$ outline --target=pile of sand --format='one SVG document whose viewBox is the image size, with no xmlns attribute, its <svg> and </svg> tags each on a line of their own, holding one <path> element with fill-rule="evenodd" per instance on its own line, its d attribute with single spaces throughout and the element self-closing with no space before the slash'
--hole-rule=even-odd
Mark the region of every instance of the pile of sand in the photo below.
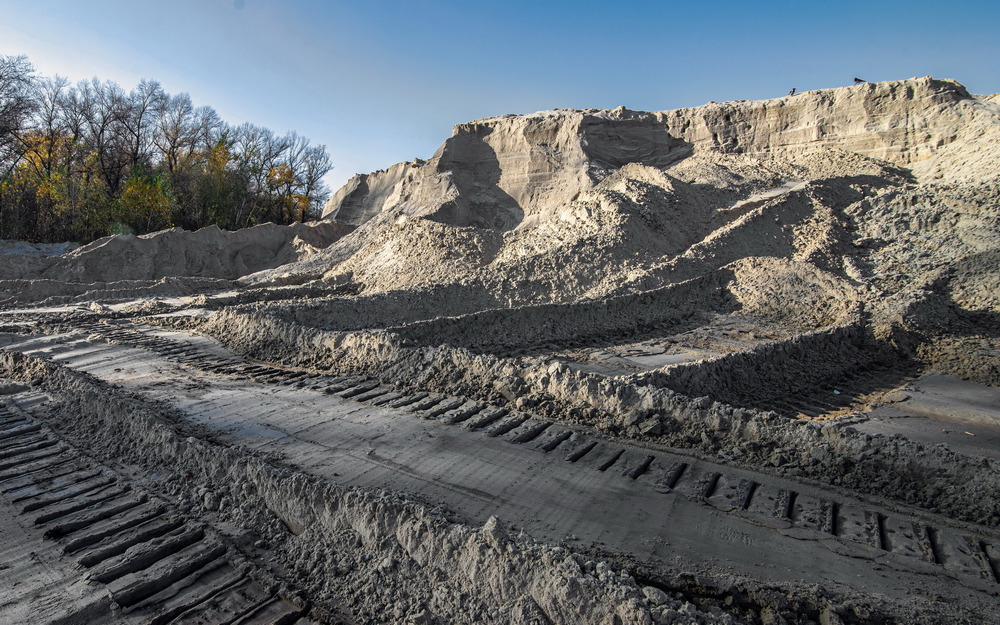
<svg viewBox="0 0 1000 625">
<path fill-rule="evenodd" d="M 265 224 L 234 232 L 212 226 L 193 232 L 175 228 L 145 235 L 118 235 L 103 238 L 81 247 L 68 244 L 34 246 L 22 243 L 5 245 L 0 257 L 0 300 L 9 303 L 73 297 L 90 292 L 93 297 L 114 298 L 114 291 L 130 291 L 122 296 L 196 293 L 205 290 L 205 281 L 219 281 L 215 288 L 229 288 L 231 281 L 245 275 L 305 259 L 329 245 L 351 230 L 349 226 L 328 222 L 285 225 Z"/>
</svg>

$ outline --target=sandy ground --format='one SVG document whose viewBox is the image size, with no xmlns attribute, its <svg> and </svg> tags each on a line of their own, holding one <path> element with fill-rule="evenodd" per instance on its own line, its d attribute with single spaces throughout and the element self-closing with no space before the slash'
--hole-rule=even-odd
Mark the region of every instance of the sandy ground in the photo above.
<svg viewBox="0 0 1000 625">
<path fill-rule="evenodd" d="M 434 156 L 357 176 L 331 198 L 322 222 L 224 232 L 216 228 L 103 239 L 80 248 L 0 242 L 0 405 L 0 522 L 7 544 L 0 551 L 0 621 L 53 623 L 294 623 L 730 625 L 984 624 L 1000 619 L 1000 297 L 1000 112 L 996 96 L 974 96 L 954 81 L 926 77 L 671 111 L 559 110 L 460 123 Z"/>
<path fill-rule="evenodd" d="M 95 622 L 116 622 L 102 617 L 111 611 L 111 599 L 103 589 L 86 584 L 74 562 L 61 556 L 43 537 L 44 530 L 33 525 L 27 518 L 17 513 L 13 506 L 4 501 L 0 506 L 0 523 L 3 528 L 4 540 L 0 555 L 0 583 L 7 591 L 0 605 L 0 618 L 9 623 L 51 622 L 68 614 L 91 615 Z"/>
<path fill-rule="evenodd" d="M 989 611 L 995 586 L 991 570 L 961 556 L 969 531 L 993 553 L 1000 545 L 1000 532 L 963 525 L 916 509 L 893 506 L 844 491 L 718 464 L 675 449 L 633 445 L 534 419 L 498 436 L 417 416 L 409 411 L 327 394 L 316 381 L 316 390 L 217 375 L 143 350 L 92 341 L 79 333 L 36 338 L 7 335 L 5 349 L 49 359 L 173 407 L 213 439 L 238 448 L 275 455 L 297 470 L 341 485 L 390 490 L 449 509 L 467 523 L 482 524 L 495 515 L 532 538 L 593 552 L 627 553 L 646 568 L 702 571 L 780 585 L 807 584 L 862 594 L 876 587 L 882 596 L 898 601 L 944 597 L 970 608 Z M 212 358 L 234 358 L 215 343 L 193 336 L 167 332 L 159 337 Z M 939 395 L 956 384 L 940 376 L 928 376 L 912 387 L 922 394 L 937 391 L 937 413 L 948 412 L 949 401 Z M 927 553 L 914 529 L 931 526 L 935 546 Z M 970 385 L 980 391 L 985 411 L 991 410 L 991 389 Z M 566 459 L 593 442 L 597 446 L 571 463 Z M 787 511 L 776 512 L 789 492 L 795 494 Z M 667 487 L 678 465 L 686 465 L 682 477 Z M 539 448 L 564 436 L 568 438 L 548 451 Z M 749 501 L 740 484 L 755 484 Z M 544 424 L 541 436 L 523 435 Z M 875 416 L 857 428 L 880 423 Z M 875 519 L 875 539 L 866 522 Z M 634 479 L 627 474 L 646 464 Z"/>
<path fill-rule="evenodd" d="M 868 419 L 853 426 L 861 431 L 873 434 L 899 435 L 931 445 L 944 444 L 963 453 L 995 458 L 1000 457 L 1000 389 L 981 385 L 932 371 L 884 397 L 886 402 L 860 414 Z"/>
<path fill-rule="evenodd" d="M 28 391 L 24 385 L 6 384 L 7 395 L 0 406 L 0 493 L 0 516 L 6 538 L 0 575 L 9 591 L 0 607 L 0 618 L 11 623 L 214 623 L 228 622 L 311 625 L 301 609 L 276 594 L 273 580 L 225 544 L 217 531 L 148 492 L 126 476 L 102 464 L 61 438 L 46 422 L 31 415 L 44 412 L 52 400 L 44 394 Z"/>
</svg>

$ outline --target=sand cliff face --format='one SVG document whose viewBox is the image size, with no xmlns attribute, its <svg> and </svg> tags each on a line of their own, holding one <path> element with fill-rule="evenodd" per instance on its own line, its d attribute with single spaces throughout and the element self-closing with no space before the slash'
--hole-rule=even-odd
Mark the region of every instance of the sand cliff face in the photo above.
<svg viewBox="0 0 1000 625">
<path fill-rule="evenodd" d="M 456 226 L 474 226 L 507 230 L 517 227 L 527 217 L 541 215 L 565 205 L 584 189 L 591 188 L 606 172 L 633 163 L 663 167 L 691 152 L 684 142 L 670 136 L 654 114 L 619 110 L 611 111 L 551 111 L 528 116 L 506 116 L 457 125 L 452 135 L 429 161 L 397 164 L 384 172 L 356 176 L 328 202 L 324 214 L 357 226 L 384 210 L 398 209 L 401 214 L 426 217 Z"/>
<path fill-rule="evenodd" d="M 899 166 L 913 167 L 917 173 L 932 176 L 940 174 L 951 179 L 973 180 L 969 171 L 942 171 L 917 165 L 951 152 L 950 147 L 984 140 L 976 134 L 991 126 L 995 141 L 996 108 L 989 103 L 971 96 L 962 85 L 953 81 L 925 77 L 911 80 L 863 84 L 851 87 L 807 92 L 789 97 L 755 102 L 743 101 L 721 103 L 660 113 L 659 117 L 672 134 L 692 143 L 699 149 L 714 149 L 731 153 L 783 152 L 790 155 L 818 148 L 837 149 L 887 161 Z M 982 169 L 995 175 L 995 169 Z"/>
<path fill-rule="evenodd" d="M 664 168 L 684 157 L 711 151 L 747 155 L 780 154 L 790 157 L 819 149 L 839 150 L 883 160 L 898 166 L 913 167 L 921 176 L 967 180 L 978 179 L 983 173 L 996 175 L 996 160 L 973 169 L 948 167 L 949 161 L 962 161 L 955 153 L 969 144 L 996 142 L 996 125 L 1000 108 L 987 99 L 974 98 L 958 82 L 923 78 L 809 92 L 772 100 L 711 103 L 699 107 L 654 113 L 633 112 L 622 108 L 611 111 L 548 111 L 528 115 L 495 117 L 456 126 L 452 136 L 429 161 L 397 164 L 385 171 L 356 176 L 328 202 L 323 215 L 356 226 L 382 211 L 401 207 L 406 214 L 434 216 L 453 224 L 507 228 L 520 211 L 529 216 L 563 205 L 623 165 L 634 163 Z"/>
</svg>

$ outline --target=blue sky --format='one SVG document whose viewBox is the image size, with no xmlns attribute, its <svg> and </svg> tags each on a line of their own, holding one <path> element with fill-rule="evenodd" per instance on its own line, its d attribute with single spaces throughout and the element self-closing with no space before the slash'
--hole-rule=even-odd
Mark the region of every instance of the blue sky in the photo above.
<svg viewBox="0 0 1000 625">
<path fill-rule="evenodd" d="M 703 2 L 475 1 L 168 0 L 0 0 L 0 55 L 26 54 L 42 74 L 115 80 L 128 90 L 143 78 L 158 80 L 169 93 L 188 92 L 196 105 L 212 105 L 228 123 L 254 122 L 280 133 L 293 130 L 328 148 L 335 167 L 327 181 L 335 189 L 354 173 L 384 168 L 398 161 L 429 157 L 456 124 L 487 116 L 560 108 L 612 108 L 620 105 L 639 110 L 665 110 L 716 101 L 778 97 L 794 86 L 800 91 L 848 85 L 855 75 L 873 81 L 929 75 L 960 80 L 974 93 L 1000 92 L 1000 2 L 850 1 Z"/>
</svg>

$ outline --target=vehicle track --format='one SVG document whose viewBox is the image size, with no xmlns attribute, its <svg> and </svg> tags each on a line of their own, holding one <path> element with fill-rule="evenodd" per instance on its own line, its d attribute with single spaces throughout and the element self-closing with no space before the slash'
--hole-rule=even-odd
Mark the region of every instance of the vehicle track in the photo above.
<svg viewBox="0 0 1000 625">
<path fill-rule="evenodd" d="M 744 402 L 745 406 L 767 410 L 772 410 L 785 416 L 815 419 L 831 418 L 864 409 L 880 396 L 918 378 L 926 368 L 918 362 L 910 361 L 884 366 L 874 366 L 862 371 L 853 371 L 842 377 L 830 380 L 820 385 L 804 387 L 768 400 Z"/>
<path fill-rule="evenodd" d="M 125 478 L 61 439 L 45 424 L 9 402 L 0 403 L 0 495 L 27 523 L 39 529 L 66 556 L 84 568 L 83 579 L 103 586 L 127 621 L 152 625 L 220 623 L 247 625 L 310 625 L 314 622 L 304 616 L 305 610 L 282 599 L 264 583 L 255 580 L 252 568 L 232 550 L 212 527 L 186 517 L 167 502 L 134 486 Z"/>
<path fill-rule="evenodd" d="M 577 470 L 590 470 L 640 484 L 665 496 L 685 499 L 797 540 L 814 541 L 837 553 L 874 562 L 893 560 L 922 573 L 949 576 L 968 586 L 994 592 L 1000 587 L 1000 536 L 990 529 L 956 522 L 907 508 L 879 505 L 868 499 L 810 483 L 801 487 L 790 480 L 726 466 L 668 449 L 628 445 L 534 416 L 463 398 L 423 392 L 405 393 L 362 376 L 336 376 L 248 361 L 231 354 L 205 349 L 209 342 L 150 328 L 129 327 L 126 323 L 95 321 L 76 324 L 79 329 L 110 342 L 147 349 L 160 356 L 213 375 L 252 380 L 259 384 L 290 387 L 331 395 L 354 402 L 410 414 L 421 419 L 495 439 L 557 459 Z"/>
<path fill-rule="evenodd" d="M 828 378 L 823 383 L 803 385 L 770 397 L 747 397 L 735 401 L 733 405 L 764 410 L 770 410 L 787 417 L 820 420 L 835 418 L 864 408 L 882 395 L 918 378 L 925 370 L 924 364 L 911 360 L 884 364 L 872 363 L 860 370 L 851 370 L 841 375 Z M 64 318 L 52 327 L 69 327 L 92 332 L 111 342 L 146 347 L 161 355 L 208 370 L 231 374 L 254 373 L 253 379 L 264 382 L 271 378 L 277 381 L 289 381 L 292 374 L 286 369 L 269 370 L 268 365 L 257 365 L 259 369 L 248 369 L 246 362 L 239 358 L 229 358 L 199 353 L 192 346 L 179 345 L 152 333 L 152 329 L 142 332 L 136 331 L 127 319 L 109 319 L 88 315 L 75 314 Z M 311 373 L 298 371 L 295 376 L 305 381 L 314 379 Z"/>
</svg>

